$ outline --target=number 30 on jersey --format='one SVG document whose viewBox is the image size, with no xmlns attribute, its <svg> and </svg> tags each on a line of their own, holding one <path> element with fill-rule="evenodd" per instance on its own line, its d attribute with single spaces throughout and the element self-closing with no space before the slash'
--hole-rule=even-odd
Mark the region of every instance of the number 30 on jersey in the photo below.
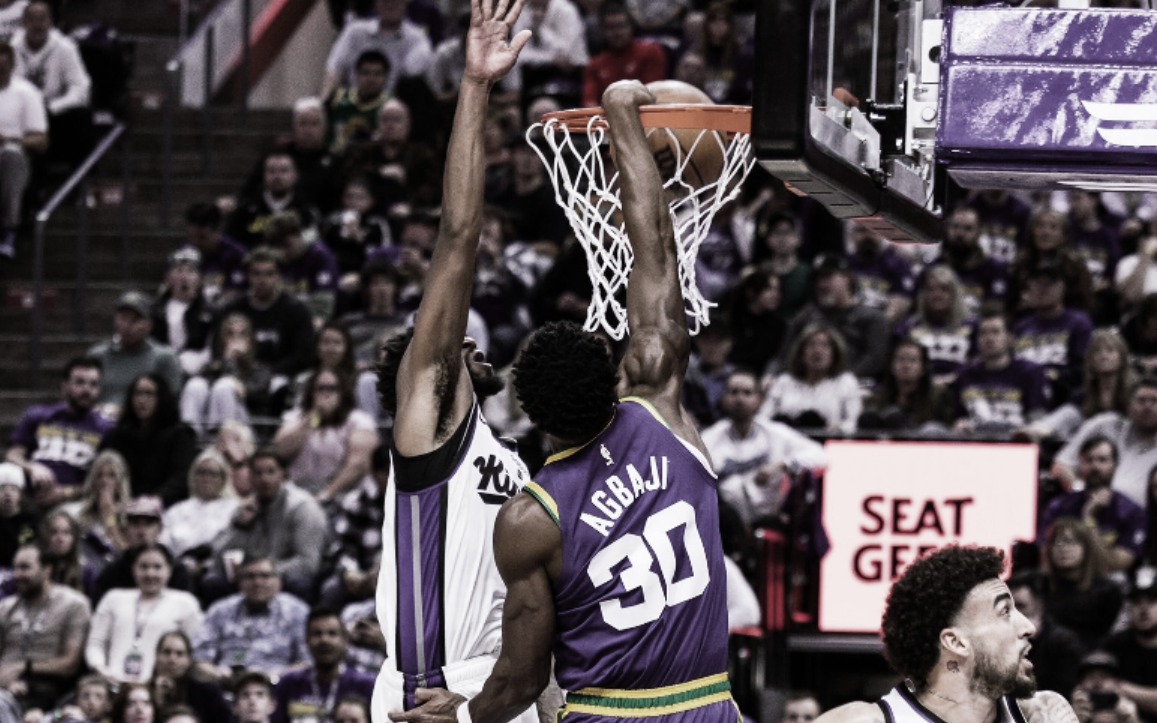
<svg viewBox="0 0 1157 723">
<path fill-rule="evenodd" d="M 619 598 L 602 601 L 600 605 L 605 623 L 618 630 L 631 629 L 657 620 L 664 610 L 700 596 L 711 581 L 705 550 L 697 527 L 694 508 L 687 501 L 680 501 L 652 515 L 646 520 L 642 537 L 632 533 L 622 536 L 595 555 L 588 567 L 588 576 L 597 588 L 614 580 L 613 569 L 625 560 L 628 564 L 618 575 L 626 591 L 641 590 L 643 601 L 625 607 Z M 683 526 L 683 545 L 691 573 L 678 581 L 674 579 L 677 568 L 676 553 L 671 541 L 671 532 Z M 652 570 L 657 557 L 660 575 Z"/>
</svg>

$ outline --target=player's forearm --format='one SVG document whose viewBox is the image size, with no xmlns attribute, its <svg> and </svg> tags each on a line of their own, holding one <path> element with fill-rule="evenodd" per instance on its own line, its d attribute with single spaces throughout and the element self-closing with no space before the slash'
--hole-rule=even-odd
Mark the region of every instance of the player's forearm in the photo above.
<svg viewBox="0 0 1157 723">
<path fill-rule="evenodd" d="M 447 167 L 443 183 L 443 212 L 439 244 L 449 242 L 457 246 L 476 247 L 481 227 L 482 189 L 485 184 L 485 151 L 483 145 L 483 131 L 491 85 L 464 81 L 461 87 L 447 157 L 451 160 Z M 472 258 L 469 267 L 472 274 L 473 264 Z"/>
<path fill-rule="evenodd" d="M 480 694 L 463 705 L 469 705 L 470 718 L 473 723 L 505 723 L 533 705 L 549 681 L 549 673 L 545 678 L 535 671 L 515 671 L 513 665 L 508 666 L 500 659 Z"/>
</svg>

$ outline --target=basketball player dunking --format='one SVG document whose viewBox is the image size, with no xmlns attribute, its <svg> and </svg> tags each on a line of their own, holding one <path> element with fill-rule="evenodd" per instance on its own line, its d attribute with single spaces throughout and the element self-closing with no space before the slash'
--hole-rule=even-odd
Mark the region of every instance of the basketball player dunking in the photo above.
<svg viewBox="0 0 1157 723">
<path fill-rule="evenodd" d="M 875 703 L 856 702 L 839 707 L 816 719 L 817 723 L 1077 723 L 1076 714 L 1063 696 L 1051 691 L 1036 692 L 1031 663 L 1026 658 L 1035 626 L 1015 608 L 1009 588 L 1000 578 L 1005 560 L 999 549 L 951 546 L 932 553 L 913 563 L 891 589 L 882 623 L 884 647 L 891 665 L 908 680 Z"/>
<path fill-rule="evenodd" d="M 492 540 L 500 506 L 523 486 L 528 476 L 516 453 L 498 440 L 479 413 L 479 398 L 502 389 L 501 381 L 465 332 L 480 231 L 484 175 L 483 133 L 490 87 L 510 70 L 531 32 L 509 37 L 524 0 L 472 0 L 470 25 L 466 38 L 466 65 L 447 153 L 443 213 L 414 329 L 385 343 L 378 384 L 383 407 L 395 415 L 394 453 L 385 501 L 382 551 L 376 606 L 389 657 L 377 680 L 372 703 L 373 721 L 385 723 L 389 711 L 414 707 L 416 689 L 437 685 L 468 695 L 477 694 L 494 665 L 501 642 L 501 620 L 506 588 L 497 572 Z M 528 723 L 538 720 L 531 701 L 511 714 Z"/>
<path fill-rule="evenodd" d="M 419 690 L 420 708 L 390 717 L 397 722 L 505 721 L 533 701 L 548 680 L 553 649 L 557 681 L 568 693 L 564 712 L 569 723 L 644 717 L 684 723 L 734 723 L 739 718 L 727 681 L 726 579 L 719 530 L 716 482 L 694 423 L 678 401 L 690 351 L 671 215 L 639 119 L 638 106 L 655 102 L 650 91 L 635 80 L 613 84 L 602 98 L 621 181 L 624 218 L 635 259 L 626 298 L 630 336 L 622 363 L 616 368 L 603 341 L 573 324 L 548 324 L 533 335 L 515 367 L 515 388 L 524 409 L 557 449 L 533 483 L 503 507 L 495 534 L 495 556 L 509 592 L 504 613 L 502 654 L 481 694 L 470 700 L 443 691 Z"/>
</svg>

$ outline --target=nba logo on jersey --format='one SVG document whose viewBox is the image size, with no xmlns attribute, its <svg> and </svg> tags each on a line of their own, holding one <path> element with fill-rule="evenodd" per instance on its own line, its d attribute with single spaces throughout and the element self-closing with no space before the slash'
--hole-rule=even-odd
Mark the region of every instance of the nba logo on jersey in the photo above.
<svg viewBox="0 0 1157 723">
<path fill-rule="evenodd" d="M 514 471 L 518 481 L 512 480 L 502 460 L 493 454 L 477 456 L 472 463 L 479 473 L 478 492 L 483 502 L 492 505 L 501 505 L 519 491 L 524 482 L 522 469 L 518 468 Z"/>
</svg>

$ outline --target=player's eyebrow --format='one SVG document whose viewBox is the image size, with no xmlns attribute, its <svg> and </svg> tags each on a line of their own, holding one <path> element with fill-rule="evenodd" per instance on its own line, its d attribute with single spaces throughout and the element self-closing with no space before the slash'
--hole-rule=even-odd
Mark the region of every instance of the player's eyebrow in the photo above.
<svg viewBox="0 0 1157 723">
<path fill-rule="evenodd" d="M 997 595 L 993 602 L 993 607 L 995 608 L 999 606 L 1002 602 L 1007 601 L 1011 604 L 1012 602 L 1012 597 L 1010 592 L 1005 591 Z"/>
</svg>

